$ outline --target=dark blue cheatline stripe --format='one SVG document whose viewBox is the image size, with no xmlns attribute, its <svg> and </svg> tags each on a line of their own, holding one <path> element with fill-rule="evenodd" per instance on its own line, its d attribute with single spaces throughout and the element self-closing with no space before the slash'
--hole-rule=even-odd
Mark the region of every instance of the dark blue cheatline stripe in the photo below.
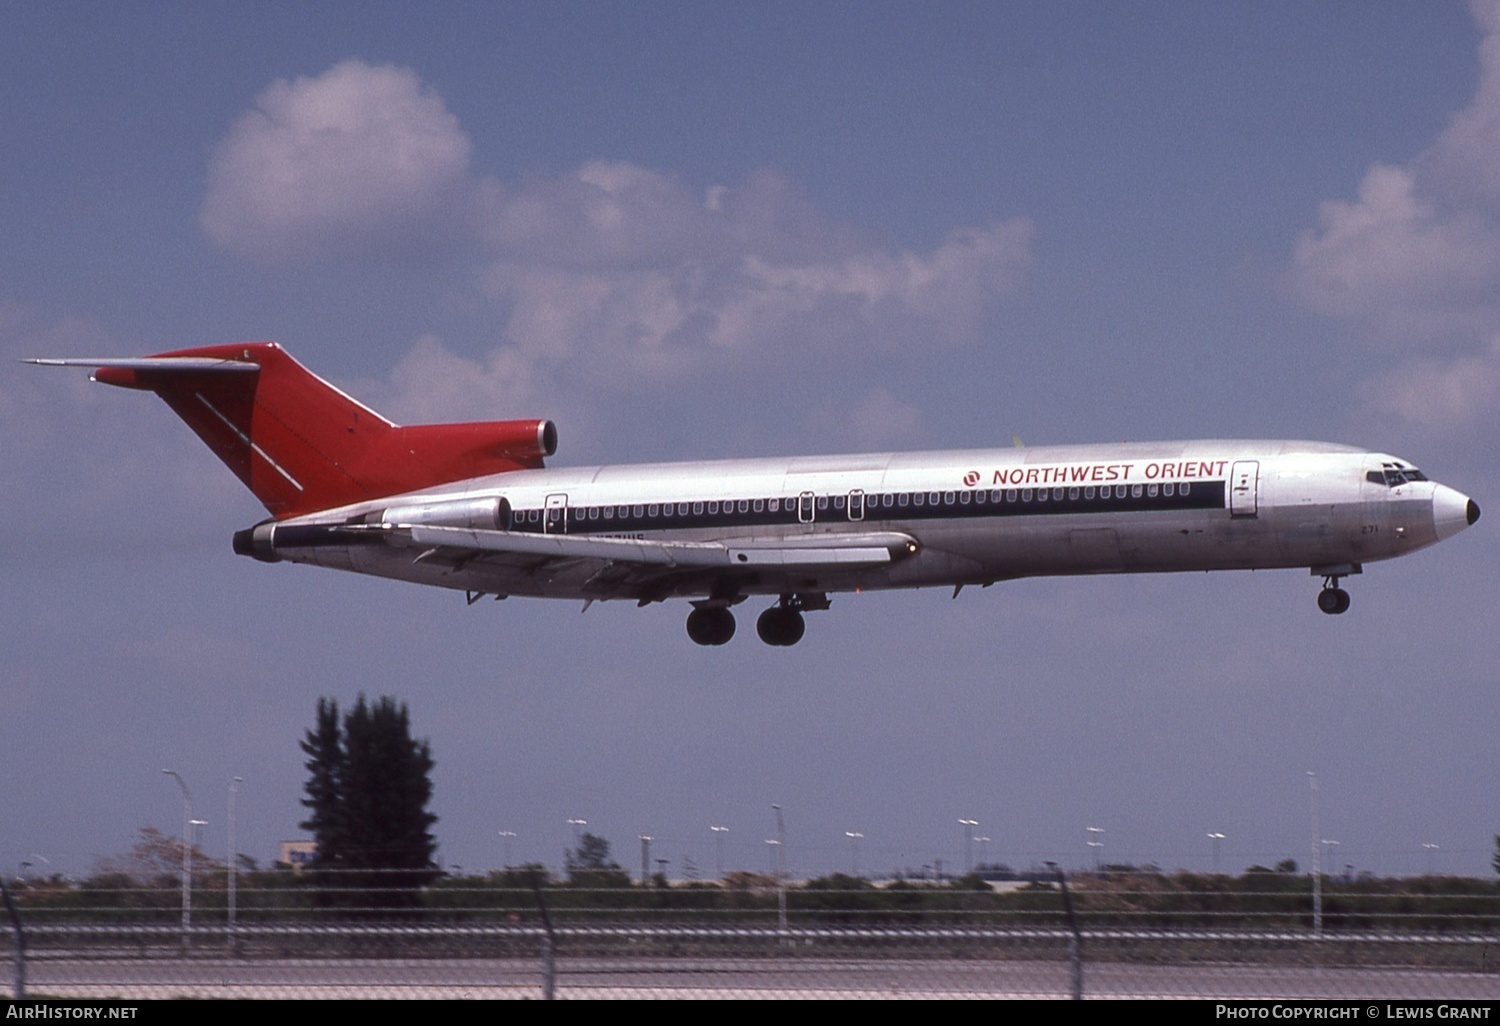
<svg viewBox="0 0 1500 1026">
<path fill-rule="evenodd" d="M 864 522 L 902 522 L 982 518 L 1225 509 L 1225 481 L 1173 483 L 1174 494 L 1166 496 L 1163 485 L 1111 486 L 1108 499 L 1102 495 L 1103 488 L 1072 487 L 976 489 L 962 491 L 866 494 Z M 649 531 L 798 525 L 796 496 L 717 502 L 718 511 L 710 513 L 708 501 L 667 504 L 633 504 L 629 506 L 568 506 L 566 534 L 632 535 Z M 848 519 L 847 494 L 817 496 L 816 524 L 860 523 Z M 542 533 L 544 510 L 516 510 L 515 531 Z"/>
</svg>

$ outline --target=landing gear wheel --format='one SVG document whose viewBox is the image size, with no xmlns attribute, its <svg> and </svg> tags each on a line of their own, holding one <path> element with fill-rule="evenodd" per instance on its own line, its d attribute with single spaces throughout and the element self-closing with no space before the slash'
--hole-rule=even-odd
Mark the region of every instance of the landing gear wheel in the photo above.
<svg viewBox="0 0 1500 1026">
<path fill-rule="evenodd" d="M 800 641 L 805 632 L 805 620 L 797 609 L 782 605 L 777 605 L 766 609 L 757 620 L 757 632 L 761 640 L 769 645 L 781 647 L 791 646 Z"/>
<path fill-rule="evenodd" d="M 719 646 L 728 642 L 734 635 L 736 628 L 735 618 L 728 608 L 701 608 L 690 613 L 686 623 L 687 631 L 691 640 L 700 645 L 711 646 Z"/>
<path fill-rule="evenodd" d="M 1350 608 L 1351 599 L 1348 593 L 1339 587 L 1326 587 L 1319 593 L 1317 601 L 1320 609 L 1326 614 L 1335 615 L 1344 613 Z"/>
</svg>

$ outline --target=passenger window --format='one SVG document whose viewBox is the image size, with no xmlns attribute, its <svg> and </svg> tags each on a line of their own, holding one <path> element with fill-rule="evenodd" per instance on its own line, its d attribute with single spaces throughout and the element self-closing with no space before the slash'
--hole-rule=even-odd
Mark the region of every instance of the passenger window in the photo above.
<svg viewBox="0 0 1500 1026">
<path fill-rule="evenodd" d="M 1158 484 L 1152 483 L 1147 486 L 1147 497 L 1156 497 L 1158 493 Z"/>
</svg>

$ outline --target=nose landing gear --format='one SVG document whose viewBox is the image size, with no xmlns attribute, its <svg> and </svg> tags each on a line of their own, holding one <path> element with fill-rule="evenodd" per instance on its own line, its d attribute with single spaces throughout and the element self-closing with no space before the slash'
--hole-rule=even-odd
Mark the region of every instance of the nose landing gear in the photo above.
<svg viewBox="0 0 1500 1026">
<path fill-rule="evenodd" d="M 1338 586 L 1339 577 L 1334 575 L 1324 577 L 1324 586 L 1318 595 L 1317 602 L 1320 610 L 1326 614 L 1335 615 L 1342 614 L 1350 608 L 1351 600 L 1349 593 Z"/>
</svg>

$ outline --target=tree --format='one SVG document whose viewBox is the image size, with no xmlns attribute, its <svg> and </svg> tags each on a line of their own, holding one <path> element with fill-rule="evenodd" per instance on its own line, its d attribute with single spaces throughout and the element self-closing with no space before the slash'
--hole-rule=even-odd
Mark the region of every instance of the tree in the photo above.
<svg viewBox="0 0 1500 1026">
<path fill-rule="evenodd" d="M 608 887 L 628 886 L 630 881 L 622 869 L 611 857 L 611 846 L 609 840 L 585 831 L 580 835 L 577 847 L 565 853 L 565 864 L 571 883 L 578 886 L 599 888 Z"/>
<path fill-rule="evenodd" d="M 310 867 L 320 876 L 319 882 L 333 888 L 321 897 L 325 904 L 352 904 L 379 907 L 407 907 L 416 904 L 415 892 L 439 876 L 434 863 L 436 843 L 430 831 L 437 818 L 426 809 L 433 793 L 430 776 L 434 764 L 428 742 L 411 738 L 408 708 L 387 695 L 371 705 L 362 694 L 340 723 L 336 701 L 319 700 L 316 724 L 302 743 L 309 775 L 304 803 L 310 815 L 299 825 L 312 833 L 319 847 Z"/>
</svg>

